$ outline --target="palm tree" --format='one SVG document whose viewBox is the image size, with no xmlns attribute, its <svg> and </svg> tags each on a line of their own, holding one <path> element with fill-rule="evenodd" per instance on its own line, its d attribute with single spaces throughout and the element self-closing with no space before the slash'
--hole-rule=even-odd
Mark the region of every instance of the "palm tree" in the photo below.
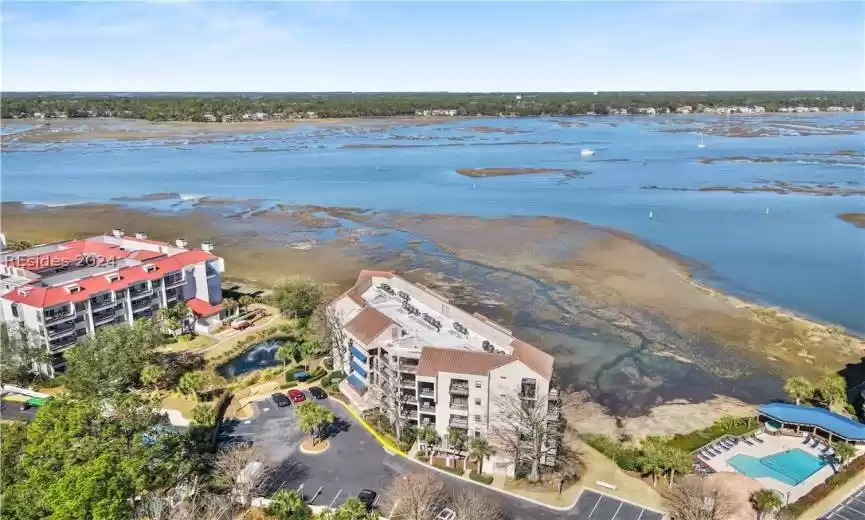
<svg viewBox="0 0 865 520">
<path fill-rule="evenodd" d="M 191 396 L 197 401 L 198 399 L 198 393 L 202 388 L 205 382 L 205 379 L 202 373 L 197 371 L 184 373 L 178 383 L 178 390 L 182 393 Z"/>
<path fill-rule="evenodd" d="M 758 520 L 760 520 L 764 514 L 781 508 L 783 502 L 775 491 L 768 489 L 761 489 L 751 493 L 749 497 L 749 501 L 754 510 L 756 511 Z"/>
<path fill-rule="evenodd" d="M 815 390 L 812 384 L 806 378 L 799 376 L 794 376 L 787 379 L 783 389 L 791 398 L 795 399 L 797 405 L 799 405 L 802 400 L 808 400 L 813 398 Z"/>
<path fill-rule="evenodd" d="M 469 447 L 469 457 L 477 461 L 478 463 L 478 474 L 483 474 L 483 462 L 485 458 L 495 453 L 495 449 L 490 445 L 486 439 L 480 438 L 472 438 Z"/>
<path fill-rule="evenodd" d="M 226 309 L 231 310 L 235 310 L 239 308 L 238 302 L 235 299 L 231 298 L 224 298 L 222 302 L 223 307 Z"/>
<path fill-rule="evenodd" d="M 845 408 L 846 403 L 846 380 L 840 375 L 836 373 L 830 373 L 821 378 L 816 387 L 816 392 L 821 400 L 825 403 L 828 408 L 837 410 Z"/>
<path fill-rule="evenodd" d="M 278 520 L 306 520 L 312 517 L 311 509 L 304 502 L 302 497 L 298 491 L 293 489 L 280 489 L 274 493 L 270 500 L 270 504 L 265 508 L 265 512 L 269 515 L 274 517 Z"/>
<path fill-rule="evenodd" d="M 277 348 L 277 351 L 274 357 L 278 360 L 281 360 L 283 363 L 283 371 L 286 371 L 286 366 L 287 360 L 294 358 L 295 349 L 294 345 L 287 341 Z"/>
<path fill-rule="evenodd" d="M 365 504 L 355 497 L 351 497 L 338 507 L 337 514 L 337 518 L 348 520 L 364 520 L 368 518 L 377 518 L 377 516 L 371 515 Z"/>
<path fill-rule="evenodd" d="M 855 448 L 850 444 L 846 442 L 842 441 L 838 441 L 833 444 L 835 455 L 839 461 L 842 466 L 850 459 L 855 456 L 856 452 Z"/>
<path fill-rule="evenodd" d="M 253 296 L 247 295 L 243 295 L 239 297 L 238 302 L 241 308 L 245 309 L 256 302 L 256 300 Z"/>
<path fill-rule="evenodd" d="M 638 462 L 640 470 L 643 474 L 652 474 L 653 486 L 657 484 L 658 477 L 664 473 L 667 466 L 666 456 L 663 444 L 655 440 L 647 439 L 640 456 Z"/>
<path fill-rule="evenodd" d="M 296 413 L 299 418 L 299 426 L 300 430 L 312 436 L 313 446 L 317 443 L 325 429 L 331 425 L 334 421 L 335 417 L 332 411 L 324 407 L 311 402 L 306 402 L 296 407 Z"/>
</svg>

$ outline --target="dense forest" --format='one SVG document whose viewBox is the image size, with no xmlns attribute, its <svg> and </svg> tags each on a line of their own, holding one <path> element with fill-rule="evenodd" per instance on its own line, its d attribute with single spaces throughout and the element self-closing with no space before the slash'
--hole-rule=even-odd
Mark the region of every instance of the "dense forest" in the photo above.
<svg viewBox="0 0 865 520">
<path fill-rule="evenodd" d="M 298 93 L 127 93 L 5 93 L 2 100 L 2 118 L 47 117 L 119 117 L 160 121 L 214 121 L 269 118 L 406 116 L 425 111 L 448 111 L 444 114 L 433 113 L 425 115 L 497 115 L 517 116 L 603 114 L 624 109 L 631 113 L 640 113 L 640 109 L 654 108 L 660 112 L 673 111 L 682 106 L 702 107 L 761 106 L 769 113 L 788 107 L 807 106 L 825 110 L 830 107 L 853 107 L 857 110 L 865 110 L 865 92 L 605 92 L 599 93 Z"/>
</svg>

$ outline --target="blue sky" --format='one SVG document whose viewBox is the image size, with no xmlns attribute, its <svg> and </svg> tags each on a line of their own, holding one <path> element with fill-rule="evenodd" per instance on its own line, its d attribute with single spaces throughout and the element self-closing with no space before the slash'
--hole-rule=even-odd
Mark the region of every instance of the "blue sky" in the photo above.
<svg viewBox="0 0 865 520">
<path fill-rule="evenodd" d="M 601 2 L 394 2 L 384 3 L 362 2 L 181 2 L 169 1 L 146 3 L 120 2 L 2 2 L 2 90 L 181 91 L 579 91 L 610 90 L 865 90 L 865 3 Z"/>
</svg>

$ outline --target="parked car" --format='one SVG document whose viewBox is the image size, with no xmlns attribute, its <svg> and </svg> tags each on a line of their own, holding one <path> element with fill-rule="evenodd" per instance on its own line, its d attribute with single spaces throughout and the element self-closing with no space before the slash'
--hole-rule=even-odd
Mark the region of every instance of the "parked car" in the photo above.
<svg viewBox="0 0 865 520">
<path fill-rule="evenodd" d="M 372 510 L 372 508 L 377 496 L 377 492 L 367 489 L 363 489 L 357 496 L 358 500 L 366 506 L 367 510 Z"/>
<path fill-rule="evenodd" d="M 438 514 L 435 518 L 435 520 L 456 520 L 457 516 L 453 510 L 448 508 L 443 508 Z"/>
<path fill-rule="evenodd" d="M 328 397 L 327 393 L 321 388 L 316 386 L 308 389 L 309 393 L 316 399 L 320 400 L 325 399 Z"/>
<path fill-rule="evenodd" d="M 288 395 L 293 403 L 300 403 L 305 401 L 305 396 L 302 391 L 297 389 L 289 390 Z"/>
<path fill-rule="evenodd" d="M 306 371 L 299 371 L 294 373 L 294 379 L 299 382 L 303 382 L 307 380 L 311 377 L 310 373 Z"/>
<path fill-rule="evenodd" d="M 286 407 L 291 405 L 291 400 L 281 393 L 274 393 L 271 397 L 277 406 L 278 407 Z"/>
</svg>

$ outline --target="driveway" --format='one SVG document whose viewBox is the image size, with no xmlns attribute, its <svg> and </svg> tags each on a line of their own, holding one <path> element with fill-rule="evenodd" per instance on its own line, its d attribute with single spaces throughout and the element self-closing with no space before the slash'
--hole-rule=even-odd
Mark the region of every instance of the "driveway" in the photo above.
<svg viewBox="0 0 865 520">
<path fill-rule="evenodd" d="M 299 446 L 304 434 L 298 430 L 293 407 L 278 408 L 270 398 L 254 403 L 257 413 L 253 419 L 224 424 L 221 434 L 225 440 L 250 440 L 265 452 L 278 469 L 270 493 L 280 488 L 301 489 L 307 502 L 318 505 L 339 505 L 365 488 L 381 493 L 397 475 L 414 472 L 428 472 L 441 481 L 452 495 L 463 489 L 469 489 L 483 494 L 500 505 L 510 520 L 636 520 L 642 515 L 643 520 L 660 520 L 660 515 L 641 508 L 588 490 L 584 492 L 576 506 L 568 511 L 555 510 L 490 489 L 428 468 L 420 464 L 386 452 L 370 433 L 353 419 L 343 406 L 329 399 L 316 402 L 330 408 L 336 417 L 329 449 L 321 454 L 311 455 L 300 453 Z M 622 515 L 626 511 L 638 511 L 633 515 Z"/>
</svg>

